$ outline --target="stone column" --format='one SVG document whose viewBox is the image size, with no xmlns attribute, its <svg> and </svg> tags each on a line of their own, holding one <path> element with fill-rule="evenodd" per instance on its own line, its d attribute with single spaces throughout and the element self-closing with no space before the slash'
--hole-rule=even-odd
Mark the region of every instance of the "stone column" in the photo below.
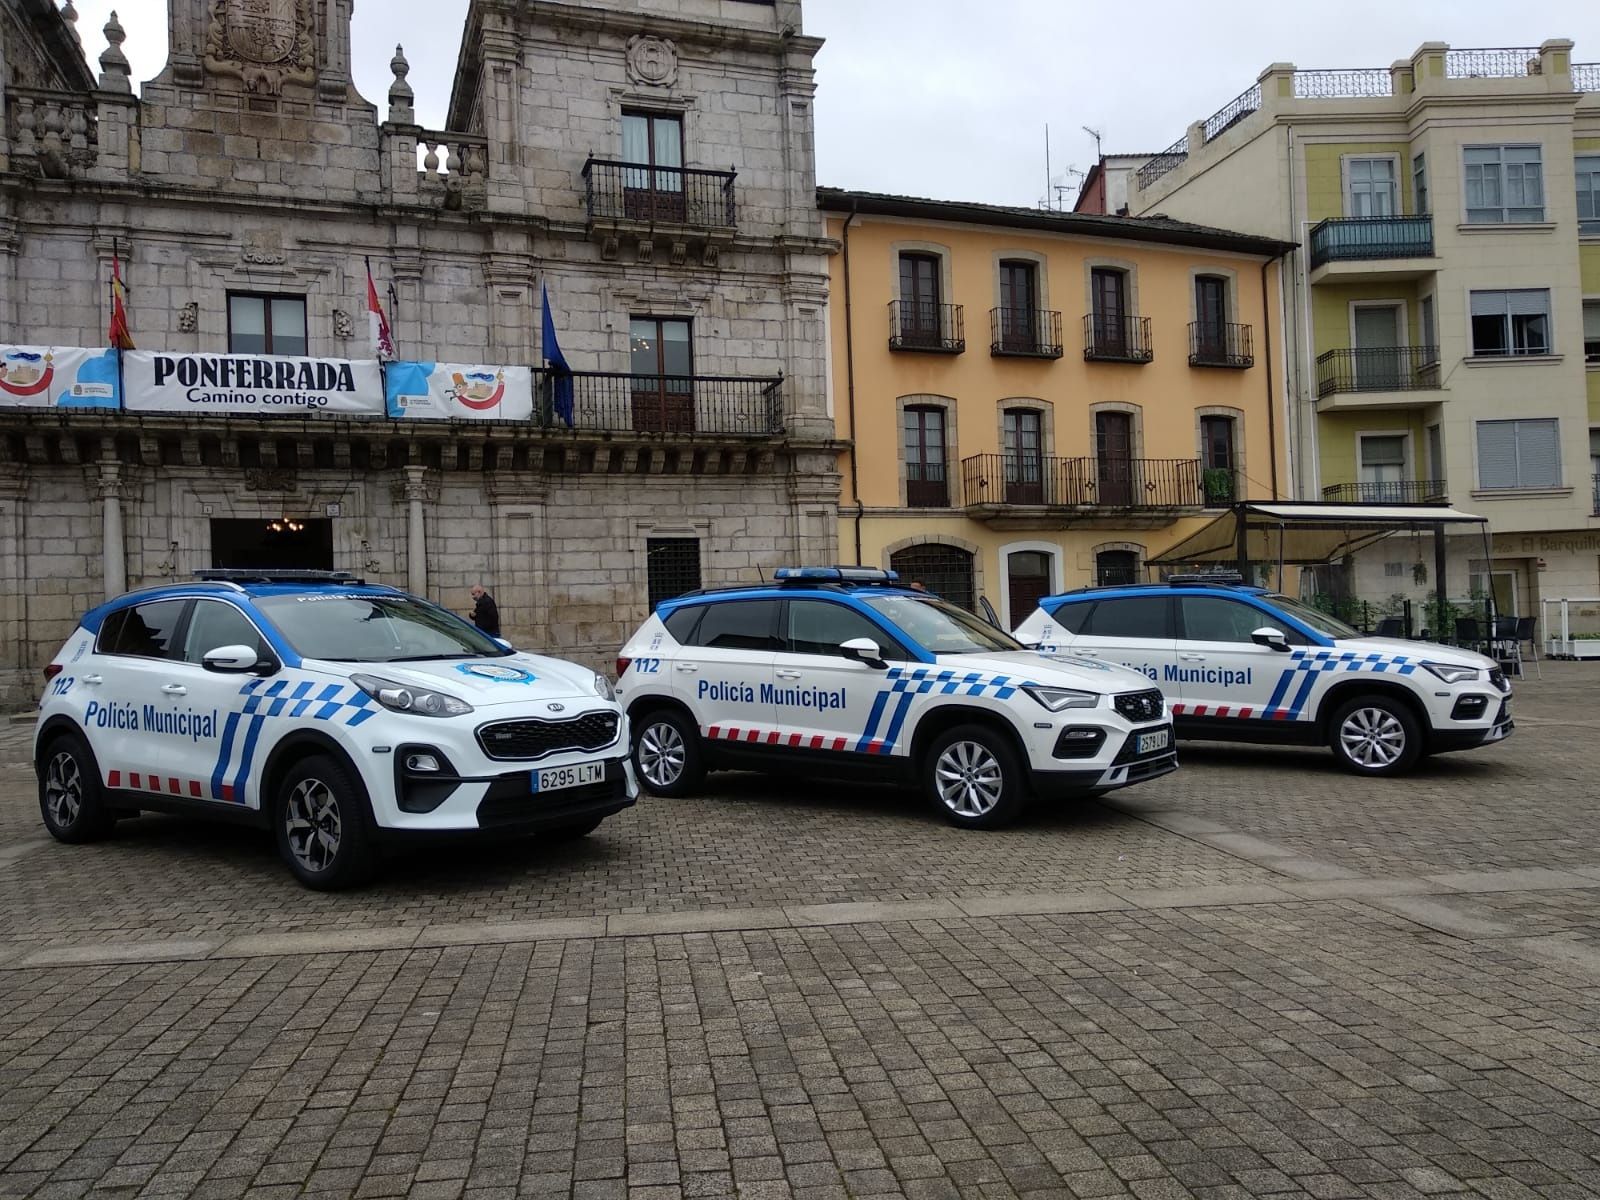
<svg viewBox="0 0 1600 1200">
<path fill-rule="evenodd" d="M 103 461 L 99 464 L 98 493 L 102 503 L 102 541 L 104 598 L 109 599 L 126 591 L 126 552 L 123 523 L 122 502 L 122 465 L 114 461 Z"/>
<path fill-rule="evenodd" d="M 417 465 L 404 467 L 404 494 L 408 507 L 407 524 L 408 540 L 407 563 L 407 588 L 414 595 L 428 597 L 428 585 L 424 502 L 427 496 L 426 467 Z"/>
</svg>

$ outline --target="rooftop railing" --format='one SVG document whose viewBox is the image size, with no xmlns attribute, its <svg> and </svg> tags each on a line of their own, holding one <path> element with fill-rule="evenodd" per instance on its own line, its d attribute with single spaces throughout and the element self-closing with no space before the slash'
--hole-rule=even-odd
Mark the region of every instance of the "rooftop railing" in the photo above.
<svg viewBox="0 0 1600 1200">
<path fill-rule="evenodd" d="M 1517 48 L 1487 48 L 1448 50 L 1445 55 L 1446 78 L 1513 78 L 1530 76 L 1539 73 L 1540 51 L 1538 47 Z"/>
<path fill-rule="evenodd" d="M 1357 68 L 1353 69 L 1336 69 L 1296 70 L 1293 79 L 1294 98 L 1302 99 L 1389 97 L 1393 91 L 1392 73 L 1386 68 Z"/>
<path fill-rule="evenodd" d="M 1571 64 L 1571 76 L 1574 90 L 1581 92 L 1600 92 L 1600 63 L 1587 63 L 1583 64 Z"/>
</svg>

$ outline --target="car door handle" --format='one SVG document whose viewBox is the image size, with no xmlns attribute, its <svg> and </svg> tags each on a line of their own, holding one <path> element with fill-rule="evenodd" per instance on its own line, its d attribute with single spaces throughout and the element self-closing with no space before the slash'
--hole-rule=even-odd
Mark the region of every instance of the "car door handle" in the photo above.
<svg viewBox="0 0 1600 1200">
<path fill-rule="evenodd" d="M 187 688 L 179 684 L 168 684 L 162 686 L 160 690 L 165 694 L 181 696 L 187 694 Z"/>
<path fill-rule="evenodd" d="M 1206 661 L 1206 656 L 1201 654 L 1182 653 L 1178 656 L 1181 661 L 1194 662 L 1201 662 Z"/>
<path fill-rule="evenodd" d="M 775 673 L 778 678 L 789 680 L 797 680 L 802 678 L 802 672 L 794 670 L 779 669 Z"/>
<path fill-rule="evenodd" d="M 676 664 L 676 670 L 680 672 L 689 673 L 697 672 L 699 668 L 695 665 L 691 664 Z"/>
<path fill-rule="evenodd" d="M 103 683 L 103 677 L 99 675 L 88 675 L 80 677 L 80 682 L 86 685 L 97 686 Z"/>
<path fill-rule="evenodd" d="M 1091 658 L 1099 656 L 1100 652 L 1096 650 L 1086 649 L 1080 650 L 1072 650 L 1071 653 L 1077 656 Z"/>
</svg>

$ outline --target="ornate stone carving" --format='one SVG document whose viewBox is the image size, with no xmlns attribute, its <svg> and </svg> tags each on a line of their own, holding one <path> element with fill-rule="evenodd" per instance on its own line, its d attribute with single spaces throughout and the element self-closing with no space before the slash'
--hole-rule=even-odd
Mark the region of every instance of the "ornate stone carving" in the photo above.
<svg viewBox="0 0 1600 1200">
<path fill-rule="evenodd" d="M 190 301 L 180 309 L 178 323 L 178 333 L 191 334 L 196 332 L 198 327 L 198 302 Z"/>
<path fill-rule="evenodd" d="M 354 323 L 351 313 L 341 309 L 334 309 L 332 313 L 333 336 L 340 340 L 350 340 L 354 335 Z"/>
<path fill-rule="evenodd" d="M 211 0 L 209 26 L 204 60 L 206 69 L 215 75 L 241 79 L 247 91 L 278 95 L 286 83 L 310 85 L 316 76 L 314 11 L 311 0 Z"/>
<path fill-rule="evenodd" d="M 640 34 L 629 38 L 625 49 L 626 68 L 629 79 L 636 84 L 667 87 L 676 83 L 678 72 L 678 55 L 674 41 L 655 36 Z"/>
<path fill-rule="evenodd" d="M 255 265 L 281 265 L 287 263 L 287 255 L 282 248 L 281 240 L 276 231 L 263 231 L 247 234 L 241 256 L 243 263 Z"/>
<path fill-rule="evenodd" d="M 283 468 L 264 468 L 246 468 L 244 472 L 245 487 L 248 492 L 271 491 L 293 492 L 298 490 L 298 475 L 293 469 Z"/>
</svg>

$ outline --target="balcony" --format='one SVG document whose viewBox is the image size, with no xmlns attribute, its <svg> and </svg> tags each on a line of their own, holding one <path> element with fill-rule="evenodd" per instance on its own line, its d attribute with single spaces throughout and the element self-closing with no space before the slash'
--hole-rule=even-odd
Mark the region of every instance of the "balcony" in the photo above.
<svg viewBox="0 0 1600 1200">
<path fill-rule="evenodd" d="M 1393 505 L 1398 504 L 1447 504 L 1447 486 L 1444 480 L 1409 480 L 1405 481 L 1350 483 L 1332 485 L 1323 487 L 1323 500 L 1333 503 Z"/>
<path fill-rule="evenodd" d="M 535 371 L 538 408 L 535 418 L 548 428 L 595 432 L 760 437 L 778 436 L 784 432 L 782 378 L 634 375 L 625 373 L 581 372 L 570 374 L 571 421 L 565 417 L 564 381 L 558 374 L 542 368 Z"/>
<path fill-rule="evenodd" d="M 1440 402 L 1441 380 L 1437 349 L 1430 347 L 1382 347 L 1359 349 L 1336 349 L 1325 352 L 1317 358 L 1318 399 L 1320 411 L 1405 407 L 1423 407 Z"/>
<path fill-rule="evenodd" d="M 1594 515 L 1600 516 L 1600 474 L 1597 474 L 1592 477 L 1592 511 Z"/>
<path fill-rule="evenodd" d="M 965 351 L 963 305 L 918 301 L 891 301 L 889 307 L 891 328 L 888 345 L 891 350 L 951 354 L 959 354 Z"/>
<path fill-rule="evenodd" d="M 669 244 L 673 265 L 682 265 L 690 241 L 706 246 L 706 265 L 715 265 L 720 246 L 731 240 L 736 230 L 735 172 L 665 167 L 590 158 L 582 169 L 589 234 L 601 242 L 604 257 L 615 258 L 619 239 L 624 236 L 652 249 L 640 252 L 642 261 L 653 259 L 654 238 L 659 235 Z"/>
<path fill-rule="evenodd" d="M 1252 327 L 1244 324 L 1204 322 L 1190 322 L 1189 327 L 1190 347 L 1189 362 L 1191 366 L 1244 369 L 1254 366 Z"/>
<path fill-rule="evenodd" d="M 1326 219 L 1312 228 L 1310 235 L 1310 261 L 1313 284 L 1349 281 L 1353 279 L 1379 281 L 1416 279 L 1435 270 L 1432 215 Z"/>
<path fill-rule="evenodd" d="M 1194 459 L 1110 459 L 982 454 L 962 459 L 963 502 L 967 515 L 1002 529 L 1059 528 L 1066 522 L 1079 525 L 1101 523 L 1153 526 L 1171 523 L 1184 510 L 1198 510 L 1207 504 L 1201 463 Z"/>
<path fill-rule="evenodd" d="M 1120 317 L 1089 313 L 1083 317 L 1084 360 L 1143 364 L 1151 362 L 1153 357 L 1149 318 L 1133 317 Z"/>
<path fill-rule="evenodd" d="M 991 322 L 991 355 L 998 357 L 1023 357 L 1057 359 L 1063 355 L 1061 314 L 1056 311 L 997 307 L 990 310 Z"/>
</svg>

